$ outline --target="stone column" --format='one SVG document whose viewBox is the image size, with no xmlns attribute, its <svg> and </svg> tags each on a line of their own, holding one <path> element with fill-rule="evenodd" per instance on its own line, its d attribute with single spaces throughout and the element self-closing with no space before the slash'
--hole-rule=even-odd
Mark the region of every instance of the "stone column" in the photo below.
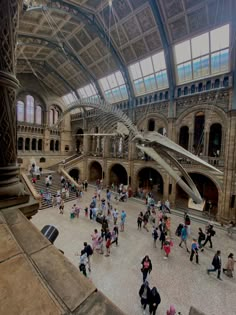
<svg viewBox="0 0 236 315">
<path fill-rule="evenodd" d="M 16 97 L 16 90 L 19 85 L 19 83 L 15 76 L 16 64 L 16 30 L 18 22 L 18 6 L 21 1 L 13 0 L 1 0 L 0 3 L 0 113 L 1 111 L 0 120 L 0 202 L 0 207 L 4 207 L 18 203 L 25 202 L 24 198 L 18 197 L 25 195 L 24 186 L 19 181 L 18 175 L 19 169 L 17 166 L 17 156 L 16 117 L 16 107 L 15 103 Z"/>
</svg>

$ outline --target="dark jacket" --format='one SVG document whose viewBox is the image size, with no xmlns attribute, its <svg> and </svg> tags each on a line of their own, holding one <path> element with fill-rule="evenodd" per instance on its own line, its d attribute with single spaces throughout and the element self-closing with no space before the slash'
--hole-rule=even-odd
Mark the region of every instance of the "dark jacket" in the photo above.
<svg viewBox="0 0 236 315">
<path fill-rule="evenodd" d="M 155 290 L 156 292 L 155 296 L 154 293 L 153 288 L 150 292 L 149 298 L 148 299 L 150 307 L 152 305 L 153 307 L 153 304 L 156 304 L 156 308 L 161 302 L 161 298 L 160 295 L 157 290 Z"/>
<path fill-rule="evenodd" d="M 149 261 L 149 265 L 148 270 L 149 274 L 152 270 L 152 264 L 150 259 L 147 261 Z M 142 269 L 141 269 L 143 273 L 144 267 L 144 262 L 145 258 L 144 257 L 141 263 L 142 265 Z"/>
<path fill-rule="evenodd" d="M 142 284 L 141 289 L 140 287 L 139 294 L 140 298 L 141 298 L 144 291 L 145 285 L 146 284 Z M 148 286 L 147 288 L 147 299 L 149 299 L 151 292 L 150 288 Z"/>
<path fill-rule="evenodd" d="M 219 256 L 215 255 L 213 259 L 212 264 L 215 268 L 216 269 L 220 269 L 221 267 L 221 258 L 220 260 Z"/>
</svg>

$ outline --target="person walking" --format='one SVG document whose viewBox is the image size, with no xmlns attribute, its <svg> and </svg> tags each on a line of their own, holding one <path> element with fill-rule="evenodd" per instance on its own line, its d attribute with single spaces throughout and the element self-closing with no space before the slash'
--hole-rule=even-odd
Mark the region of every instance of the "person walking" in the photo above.
<svg viewBox="0 0 236 315">
<path fill-rule="evenodd" d="M 187 232 L 189 237 L 190 236 L 191 230 L 190 226 L 191 228 L 191 221 L 189 216 L 186 211 L 184 214 L 184 222 L 187 227 Z"/>
<path fill-rule="evenodd" d="M 124 230 L 124 225 L 126 220 L 126 216 L 127 216 L 125 211 L 123 210 L 122 209 L 121 216 L 121 225 L 120 223 L 121 228 L 120 231 L 123 232 Z"/>
<path fill-rule="evenodd" d="M 163 246 L 166 239 L 166 226 L 163 220 L 164 219 L 160 219 L 159 229 L 160 231 L 160 235 L 159 239 L 161 242 L 161 249 L 163 249 Z"/>
<path fill-rule="evenodd" d="M 152 263 L 148 255 L 146 255 L 143 259 L 141 263 L 142 265 L 141 271 L 143 275 L 143 283 L 144 283 L 149 273 L 150 274 L 152 270 Z"/>
<path fill-rule="evenodd" d="M 175 315 L 176 314 L 176 310 L 174 306 L 175 305 L 170 305 L 170 309 L 168 311 L 167 309 L 166 315 Z"/>
<path fill-rule="evenodd" d="M 155 315 L 159 304 L 161 303 L 161 298 L 159 292 L 158 292 L 156 287 L 153 287 L 150 292 L 149 299 L 148 297 L 149 307 L 149 311 L 150 315 Z"/>
<path fill-rule="evenodd" d="M 138 230 L 141 230 L 143 219 L 143 212 L 140 212 L 140 213 L 137 219 Z"/>
<path fill-rule="evenodd" d="M 79 265 L 79 269 L 83 274 L 86 278 L 87 277 L 86 264 L 87 266 L 88 260 L 87 254 L 83 249 L 81 252 Z"/>
<path fill-rule="evenodd" d="M 153 233 L 152 232 L 153 240 L 153 247 L 156 248 L 156 244 L 158 237 L 158 228 L 154 226 Z"/>
<path fill-rule="evenodd" d="M 185 224 L 181 231 L 181 241 L 179 245 L 181 247 L 182 247 L 182 243 L 184 243 L 187 251 L 188 253 L 190 252 L 187 246 L 188 230 L 188 228 Z"/>
<path fill-rule="evenodd" d="M 108 227 L 107 229 L 105 237 L 106 243 L 106 252 L 105 257 L 109 257 L 110 255 L 111 240 L 112 236 L 110 231 Z"/>
<path fill-rule="evenodd" d="M 199 228 L 198 237 L 198 244 L 200 249 L 202 247 L 202 243 L 201 245 L 202 241 L 203 241 L 207 238 L 206 237 L 203 231 L 202 232 L 202 228 Z"/>
<path fill-rule="evenodd" d="M 144 215 L 143 220 L 144 224 L 143 222 L 143 227 L 148 233 L 149 231 L 147 226 L 149 219 L 149 211 L 146 211 Z"/>
<path fill-rule="evenodd" d="M 206 239 L 204 243 L 201 247 L 202 248 L 201 251 L 203 251 L 206 244 L 209 242 L 210 246 L 208 247 L 213 248 L 212 240 L 211 239 L 215 234 L 215 232 L 213 228 L 213 225 L 209 223 L 207 227 L 206 228 L 206 235 L 207 235 Z"/>
<path fill-rule="evenodd" d="M 207 269 L 208 276 L 210 272 L 214 272 L 217 271 L 217 278 L 220 280 L 222 280 L 220 276 L 221 274 L 221 251 L 219 250 L 218 249 L 212 261 L 212 264 L 214 268 L 210 269 Z"/>
<path fill-rule="evenodd" d="M 194 237 L 192 243 L 191 247 L 191 251 L 190 260 L 192 263 L 194 255 L 196 256 L 196 263 L 199 264 L 199 259 L 198 252 L 199 246 L 196 239 Z"/>
<path fill-rule="evenodd" d="M 223 273 L 227 275 L 229 277 L 233 277 L 234 265 L 235 260 L 234 259 L 234 254 L 232 253 L 230 253 L 228 257 L 228 260 L 226 264 L 225 268 L 223 268 Z"/>
<path fill-rule="evenodd" d="M 167 238 L 164 243 L 163 246 L 163 250 L 164 248 L 165 254 L 164 259 L 168 259 L 169 255 L 171 251 L 171 247 L 173 246 L 173 242 L 168 238 Z"/>
<path fill-rule="evenodd" d="M 98 243 L 99 234 L 97 229 L 94 229 L 94 233 L 92 235 L 91 233 L 92 243 L 92 247 L 93 251 L 96 250 Z"/>
<path fill-rule="evenodd" d="M 143 314 L 146 314 L 146 307 L 149 303 L 150 292 L 151 292 L 148 281 L 145 281 L 141 286 L 139 291 L 139 295 L 141 299 L 141 304 L 143 308 Z"/>
<path fill-rule="evenodd" d="M 60 203 L 59 210 L 59 214 L 64 214 L 64 201 L 62 198 Z"/>
<path fill-rule="evenodd" d="M 115 207 L 112 213 L 113 217 L 113 222 L 115 226 L 117 223 L 118 218 L 119 214 L 119 212 L 118 211 Z"/>
<path fill-rule="evenodd" d="M 88 244 L 86 243 L 88 242 L 84 242 L 84 250 L 83 250 L 86 254 L 87 252 L 88 265 L 88 269 L 90 273 L 91 271 L 91 264 L 90 257 L 92 256 L 93 252 L 93 251 L 92 247 Z"/>
<path fill-rule="evenodd" d="M 114 226 L 112 233 L 112 240 L 111 244 L 114 244 L 115 243 L 117 247 L 118 245 L 118 237 L 119 231 L 118 226 Z"/>
</svg>

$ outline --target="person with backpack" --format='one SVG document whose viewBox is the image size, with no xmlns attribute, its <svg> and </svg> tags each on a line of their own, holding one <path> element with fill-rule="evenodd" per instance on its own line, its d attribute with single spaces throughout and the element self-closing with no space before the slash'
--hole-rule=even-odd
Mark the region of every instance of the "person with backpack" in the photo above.
<svg viewBox="0 0 236 315">
<path fill-rule="evenodd" d="M 190 260 L 192 263 L 194 255 L 196 256 L 196 263 L 199 264 L 199 259 L 198 252 L 199 246 L 196 239 L 194 237 L 193 240 L 191 247 L 191 251 Z"/>
<path fill-rule="evenodd" d="M 207 274 L 209 275 L 210 272 L 214 272 L 217 271 L 217 278 L 220 280 L 222 280 L 220 276 L 221 272 L 221 264 L 222 266 L 221 259 L 221 251 L 219 250 L 218 249 L 212 261 L 212 264 L 214 268 L 211 269 L 207 269 Z"/>
<path fill-rule="evenodd" d="M 187 230 L 188 236 L 189 236 L 191 232 L 190 228 L 191 224 L 191 221 L 189 215 L 188 216 L 187 212 L 185 212 L 184 217 L 184 221 L 186 228 L 187 226 Z"/>
<path fill-rule="evenodd" d="M 156 242 L 158 238 L 158 228 L 154 226 L 153 233 L 152 232 L 153 240 L 153 247 L 156 248 Z"/>
<path fill-rule="evenodd" d="M 141 271 L 143 275 L 143 283 L 144 283 L 148 275 L 148 273 L 150 274 L 152 270 L 152 263 L 148 255 L 146 255 L 143 259 L 141 263 L 142 265 Z"/>
<path fill-rule="evenodd" d="M 91 265 L 90 256 L 94 255 L 93 254 L 93 250 L 91 246 L 92 245 L 87 244 L 87 242 L 84 242 L 84 250 L 83 250 L 86 254 L 87 252 L 88 265 L 88 269 L 90 273 L 91 271 Z"/>
<path fill-rule="evenodd" d="M 206 244 L 209 242 L 210 246 L 210 248 L 213 248 L 212 242 L 211 238 L 215 235 L 215 230 L 214 232 L 213 225 L 210 223 L 209 223 L 206 229 L 206 235 L 207 235 L 206 239 L 204 243 L 201 247 L 202 248 L 201 251 L 203 251 Z"/>
<path fill-rule="evenodd" d="M 158 292 L 156 287 L 153 287 L 150 292 L 150 294 L 148 298 L 149 306 L 149 311 L 150 315 L 155 315 L 159 304 L 161 303 L 161 298 L 159 292 Z"/>
<path fill-rule="evenodd" d="M 141 304 L 143 308 L 143 314 L 146 314 L 146 307 L 149 303 L 149 298 L 151 294 L 151 292 L 148 281 L 145 281 L 141 286 L 139 291 L 139 295 L 141 300 Z"/>
<path fill-rule="evenodd" d="M 202 230 L 202 228 L 199 228 L 198 237 L 198 244 L 200 249 L 202 246 L 201 242 L 204 241 L 205 241 L 206 237 Z"/>
</svg>

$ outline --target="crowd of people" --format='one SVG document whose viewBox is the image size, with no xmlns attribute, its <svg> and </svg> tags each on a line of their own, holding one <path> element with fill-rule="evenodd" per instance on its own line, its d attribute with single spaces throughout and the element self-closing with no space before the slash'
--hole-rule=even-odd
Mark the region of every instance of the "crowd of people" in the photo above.
<svg viewBox="0 0 236 315">
<path fill-rule="evenodd" d="M 119 247 L 119 233 L 125 231 L 125 226 L 127 215 L 125 210 L 119 211 L 112 203 L 116 201 L 115 197 L 118 196 L 108 187 L 104 189 L 102 181 L 96 181 L 96 190 L 93 195 L 90 203 L 84 210 L 85 217 L 93 221 L 98 221 L 101 225 L 101 229 L 95 228 L 91 234 L 91 240 L 86 241 L 79 255 L 79 270 L 87 277 L 91 271 L 91 256 L 96 254 L 108 257 L 112 255 L 111 247 Z M 160 243 L 160 250 L 162 250 L 164 260 L 171 259 L 171 251 L 174 244 L 175 237 L 171 233 L 171 226 L 173 218 L 171 215 L 171 209 L 169 201 L 156 203 L 151 193 L 147 197 L 146 209 L 139 213 L 137 219 L 137 227 L 138 231 L 146 231 L 149 236 L 150 228 L 154 251 L 158 246 L 158 240 Z M 198 266 L 200 262 L 200 252 L 202 255 L 208 243 L 210 248 L 213 248 L 213 241 L 216 234 L 213 222 L 210 222 L 206 225 L 205 230 L 199 227 L 198 231 L 198 235 L 192 235 L 190 215 L 186 212 L 174 234 L 179 238 L 179 247 L 185 249 L 188 255 L 190 263 L 195 261 Z M 149 255 L 146 255 L 141 262 L 142 283 L 138 292 L 143 312 L 145 315 L 148 307 L 150 315 L 155 315 L 161 300 L 161 296 L 157 286 L 150 288 L 149 283 L 150 275 L 154 266 L 153 265 Z M 221 281 L 222 262 L 221 251 L 217 250 L 211 262 L 212 268 L 207 268 L 207 274 L 217 272 L 217 278 Z M 229 253 L 226 264 L 223 268 L 223 273 L 228 277 L 233 277 L 234 267 L 234 257 L 233 253 Z M 75 203 L 72 207 L 70 214 L 71 219 L 79 218 L 82 208 Z M 174 305 L 170 305 L 170 308 L 166 312 L 167 315 L 173 315 L 177 314 Z M 87 186 L 83 185 L 82 190 L 87 191 Z M 61 200 L 57 199 L 57 205 L 61 205 Z M 122 186 L 119 195 L 124 191 Z"/>
</svg>

